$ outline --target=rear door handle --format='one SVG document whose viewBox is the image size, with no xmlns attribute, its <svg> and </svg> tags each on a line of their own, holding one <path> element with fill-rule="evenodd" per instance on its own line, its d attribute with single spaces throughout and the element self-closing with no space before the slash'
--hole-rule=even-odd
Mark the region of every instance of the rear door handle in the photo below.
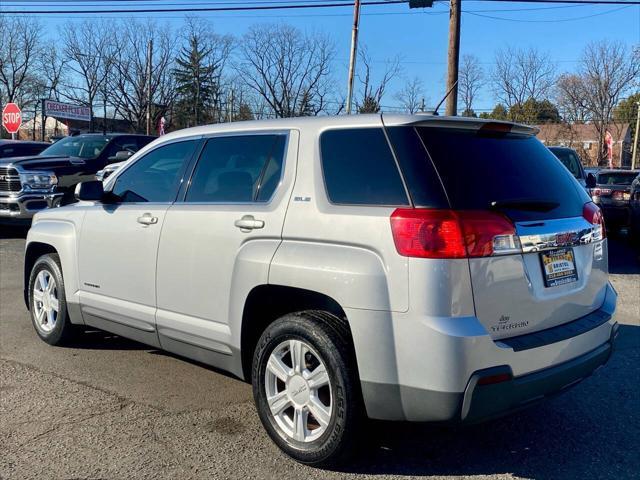
<svg viewBox="0 0 640 480">
<path fill-rule="evenodd" d="M 257 220 L 251 215 L 246 215 L 241 218 L 235 221 L 234 225 L 244 232 L 248 232 L 254 229 L 260 229 L 264 227 L 265 223 L 261 220 Z"/>
<path fill-rule="evenodd" d="M 137 222 L 141 224 L 146 226 L 150 225 L 157 224 L 158 220 L 158 218 L 154 216 L 153 216 L 149 213 L 145 213 L 145 214 L 137 218 Z"/>
</svg>

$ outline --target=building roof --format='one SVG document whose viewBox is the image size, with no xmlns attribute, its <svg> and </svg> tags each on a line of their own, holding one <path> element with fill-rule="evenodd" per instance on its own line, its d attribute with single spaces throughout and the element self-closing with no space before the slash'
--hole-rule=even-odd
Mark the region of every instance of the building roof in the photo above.
<svg viewBox="0 0 640 480">
<path fill-rule="evenodd" d="M 562 142 L 566 143 L 575 142 L 598 142 L 598 133 L 594 124 L 590 123 L 586 124 L 571 124 L 563 123 L 561 124 L 543 124 L 538 126 L 539 130 L 537 137 L 549 145 Z M 610 123 L 608 129 L 615 142 L 624 141 L 627 136 L 630 127 L 628 123 Z"/>
</svg>

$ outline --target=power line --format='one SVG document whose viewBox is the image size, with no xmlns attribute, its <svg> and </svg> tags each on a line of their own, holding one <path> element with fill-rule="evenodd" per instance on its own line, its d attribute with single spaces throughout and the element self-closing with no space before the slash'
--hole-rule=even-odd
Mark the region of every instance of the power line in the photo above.
<svg viewBox="0 0 640 480">
<path fill-rule="evenodd" d="M 40 15 L 45 14 L 49 15 L 102 14 L 133 13 L 153 13 L 176 12 L 202 12 L 225 11 L 245 11 L 268 10 L 279 10 L 321 8 L 352 7 L 352 3 L 342 3 L 324 3 L 302 4 L 280 5 L 263 5 L 224 7 L 175 7 L 163 9 L 164 8 L 142 8 L 128 9 L 116 8 L 112 9 L 70 10 L 1 10 L 2 15 Z M 407 0 L 372 0 L 361 3 L 364 5 L 386 5 L 407 3 Z"/>
<path fill-rule="evenodd" d="M 288 0 L 279 1 L 246 2 L 255 5 L 204 7 L 183 6 L 164 8 L 153 8 L 147 7 L 148 3 L 144 4 L 142 8 L 131 5 L 135 8 L 121 8 L 73 10 L 4 10 L 0 12 L 6 15 L 20 15 L 99 14 L 136 13 L 194 12 L 237 11 L 278 10 L 298 9 L 321 8 L 352 7 L 352 2 L 319 3 L 321 2 L 301 3 L 297 0 L 297 3 L 286 4 Z M 616 4 L 628 6 L 640 5 L 640 0 L 613 0 L 609 1 L 599 0 L 545 0 L 545 3 L 559 3 L 581 5 L 611 5 Z M 370 0 L 362 3 L 364 5 L 380 5 L 405 4 L 408 0 Z M 539 3 L 539 0 L 475 0 L 487 2 L 498 2 Z M 77 5 L 85 9 L 87 5 L 82 5 L 77 2 L 64 2 L 70 5 Z M 109 0 L 110 3 L 120 1 L 130 3 L 134 0 Z M 217 2 L 218 5 L 229 5 L 229 2 Z M 494 19 L 503 20 L 497 17 Z M 158 4 L 163 6 L 168 4 Z"/>
<path fill-rule="evenodd" d="M 518 19 L 501 17 L 479 13 L 471 11 L 464 11 L 463 13 L 479 17 L 496 20 L 526 23 L 557 23 L 581 20 L 605 15 L 623 10 L 631 7 L 634 5 L 628 5 L 601 12 L 584 16 L 558 19 L 551 19 L 547 20 L 541 19 Z"/>
</svg>

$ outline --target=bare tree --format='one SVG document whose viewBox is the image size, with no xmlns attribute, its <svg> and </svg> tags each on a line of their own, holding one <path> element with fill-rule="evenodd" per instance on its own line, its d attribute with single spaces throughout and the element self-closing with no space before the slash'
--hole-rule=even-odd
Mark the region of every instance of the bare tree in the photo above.
<svg viewBox="0 0 640 480">
<path fill-rule="evenodd" d="M 476 55 L 463 55 L 459 71 L 459 79 L 458 88 L 464 109 L 462 115 L 465 116 L 474 116 L 473 106 L 479 91 L 482 87 L 484 82 L 484 72 Z"/>
<path fill-rule="evenodd" d="M 605 134 L 610 125 L 614 109 L 623 95 L 627 92 L 638 82 L 640 74 L 640 55 L 639 51 L 631 52 L 620 42 L 601 41 L 588 44 L 583 51 L 580 61 L 577 75 L 566 77 L 564 81 L 559 82 L 558 87 L 561 97 L 568 99 L 586 113 L 586 118 L 592 122 L 598 134 L 598 141 L 599 163 L 604 157 L 603 151 Z"/>
<path fill-rule="evenodd" d="M 45 96 L 51 99 L 60 100 L 60 93 L 62 85 L 65 80 L 65 67 L 67 60 L 63 58 L 59 49 L 56 45 L 52 45 L 47 48 L 42 50 L 38 63 L 38 67 L 42 75 L 42 80 L 44 84 Z"/>
<path fill-rule="evenodd" d="M 68 67 L 74 76 L 63 95 L 73 101 L 79 102 L 89 106 L 91 113 L 90 130 L 94 130 L 94 117 L 93 112 L 95 100 L 100 92 L 106 93 L 108 89 L 102 89 L 107 77 L 111 72 L 113 65 L 115 50 L 114 40 L 116 36 L 113 27 L 105 22 L 86 21 L 82 23 L 67 23 L 60 31 L 64 47 L 64 53 L 68 61 Z M 104 103 L 107 104 L 107 98 L 103 98 Z"/>
<path fill-rule="evenodd" d="M 149 81 L 147 67 L 148 43 L 153 40 L 153 53 L 151 61 L 151 104 L 156 107 L 152 112 L 152 121 L 154 125 L 159 117 L 165 115 L 167 108 L 173 103 L 175 96 L 175 84 L 170 71 L 175 55 L 175 40 L 169 28 L 161 28 L 151 21 L 146 23 L 123 21 L 118 28 L 122 33 L 118 41 L 118 47 L 114 57 L 114 65 L 113 72 L 104 83 L 115 93 L 113 100 L 115 111 L 137 131 L 143 131 L 146 121 Z"/>
<path fill-rule="evenodd" d="M 35 73 L 37 61 L 41 50 L 42 26 L 35 20 L 27 18 L 10 18 L 0 15 L 0 103 L 19 102 L 24 106 L 25 101 L 30 104 L 34 99 L 29 95 L 35 81 Z"/>
<path fill-rule="evenodd" d="M 548 55 L 540 52 L 533 48 L 521 49 L 506 48 L 498 51 L 495 57 L 495 67 L 492 76 L 496 98 L 509 109 L 516 104 L 522 104 L 530 98 L 538 101 L 546 99 L 550 94 L 555 82 L 555 66 Z"/>
<path fill-rule="evenodd" d="M 330 77 L 330 68 L 333 55 L 333 46 L 327 37 L 317 34 L 306 34 L 292 26 L 267 24 L 251 27 L 244 36 L 240 50 L 241 58 L 236 68 L 240 77 L 257 96 L 265 102 L 275 117 L 286 117 L 306 115 L 317 115 L 326 108 L 327 96 L 331 90 Z M 255 109 L 256 115 L 260 115 L 260 111 Z"/>
<path fill-rule="evenodd" d="M 403 87 L 395 96 L 402 106 L 402 107 L 407 113 L 414 114 L 422 109 L 425 101 L 424 88 L 423 80 L 416 76 L 406 82 Z"/>
<path fill-rule="evenodd" d="M 576 74 L 564 74 L 559 77 L 557 84 L 557 93 L 556 97 L 558 106 L 562 113 L 563 119 L 567 122 L 573 123 L 586 121 L 589 116 L 589 111 L 583 97 L 583 84 L 581 76 Z"/>
<path fill-rule="evenodd" d="M 361 85 L 361 100 L 356 102 L 359 113 L 376 113 L 380 110 L 381 102 L 390 82 L 401 73 L 400 60 L 398 57 L 385 61 L 385 63 L 382 75 L 376 80 L 373 74 L 372 61 L 365 46 L 359 51 L 359 65 L 357 77 Z"/>
</svg>

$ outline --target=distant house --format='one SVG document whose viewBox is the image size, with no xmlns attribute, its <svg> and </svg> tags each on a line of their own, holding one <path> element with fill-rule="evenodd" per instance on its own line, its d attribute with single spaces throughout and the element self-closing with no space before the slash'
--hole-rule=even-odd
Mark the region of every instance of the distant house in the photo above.
<svg viewBox="0 0 640 480">
<path fill-rule="evenodd" d="M 593 124 L 544 124 L 537 127 L 541 130 L 537 136 L 546 146 L 563 146 L 570 147 L 576 150 L 586 166 L 607 166 L 606 146 L 599 152 L 598 132 Z M 618 123 L 610 123 L 608 129 L 613 138 L 613 167 L 630 166 L 631 162 L 631 130 L 628 124 Z"/>
</svg>

